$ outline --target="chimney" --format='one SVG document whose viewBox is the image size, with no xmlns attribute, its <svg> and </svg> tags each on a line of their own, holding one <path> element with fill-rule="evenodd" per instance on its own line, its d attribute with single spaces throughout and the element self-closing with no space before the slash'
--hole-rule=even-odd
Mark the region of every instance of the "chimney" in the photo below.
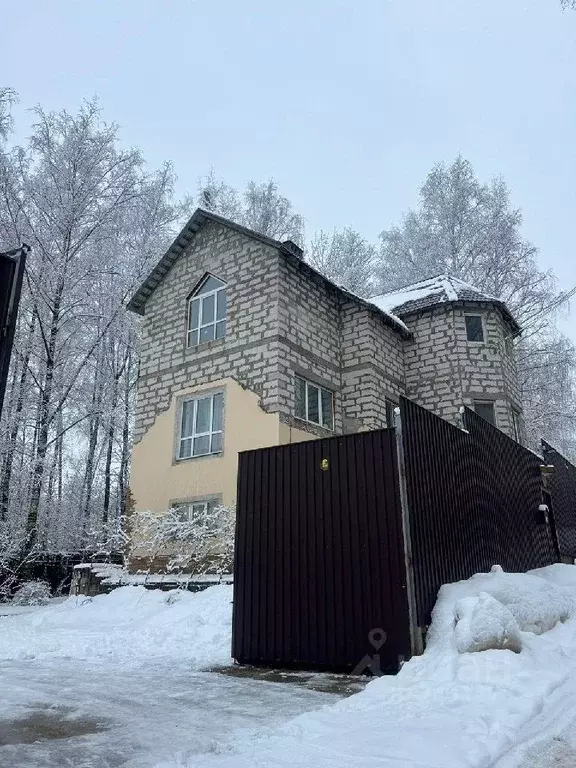
<svg viewBox="0 0 576 768">
<path fill-rule="evenodd" d="M 303 257 L 303 249 L 297 245 L 297 244 L 290 240 L 285 240 L 282 244 L 285 248 L 288 251 L 302 261 Z"/>
</svg>

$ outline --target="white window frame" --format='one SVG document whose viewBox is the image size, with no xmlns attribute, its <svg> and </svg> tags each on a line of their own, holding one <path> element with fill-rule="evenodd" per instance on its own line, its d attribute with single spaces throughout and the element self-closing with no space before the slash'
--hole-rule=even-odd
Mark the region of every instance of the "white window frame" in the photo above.
<svg viewBox="0 0 576 768">
<path fill-rule="evenodd" d="M 486 331 L 486 326 L 485 319 L 484 315 L 480 313 L 467 312 L 464 314 L 465 320 L 465 329 L 467 341 L 468 344 L 477 345 L 485 345 L 487 336 Z M 481 321 L 483 339 L 480 341 L 472 340 L 468 339 L 468 332 L 466 324 L 466 317 L 479 317 Z"/>
<path fill-rule="evenodd" d="M 295 374 L 296 387 L 299 379 L 305 384 L 304 397 L 304 408 L 305 418 L 295 414 L 298 419 L 330 431 L 334 431 L 335 412 L 334 405 L 334 392 L 314 382 L 307 379 L 303 376 L 299 374 Z M 318 392 L 318 407 L 319 421 L 315 421 L 309 418 L 309 387 L 314 387 Z M 324 419 L 322 407 L 322 393 L 326 393 L 330 396 L 330 400 L 332 421 L 332 425 L 328 426 L 324 423 Z"/>
<path fill-rule="evenodd" d="M 180 406 L 177 448 L 177 460 L 181 461 L 208 456 L 221 454 L 223 450 L 224 414 L 224 395 L 222 391 L 218 391 L 183 399 Z M 210 399 L 210 430 L 197 433 L 196 429 L 198 406 L 198 401 Z M 192 426 L 192 431 L 190 435 L 183 436 L 182 431 L 184 418 L 185 406 L 189 403 L 193 403 Z M 222 396 L 222 423 L 220 429 L 214 429 L 214 398 L 218 396 Z M 202 453 L 194 454 L 194 440 L 198 438 L 209 436 L 209 451 Z M 185 441 L 190 441 L 190 455 L 182 456 L 182 446 Z M 220 435 L 220 448 L 213 450 L 213 435 Z"/>
<path fill-rule="evenodd" d="M 186 344 L 187 348 L 193 348 L 212 341 L 224 338 L 226 334 L 227 312 L 227 307 L 223 318 L 217 318 L 218 302 L 218 295 L 223 292 L 226 293 L 227 285 L 222 281 L 213 275 L 207 275 L 198 287 L 188 299 L 187 318 L 187 329 Z M 204 304 L 205 300 L 212 296 L 214 297 L 214 311 L 213 320 L 205 323 L 203 322 Z M 204 293 L 202 291 L 202 287 L 211 277 L 221 283 L 219 287 Z M 192 306 L 194 301 L 198 301 L 199 310 L 198 313 L 198 325 L 192 328 L 191 326 L 192 314 Z M 201 334 L 202 330 L 211 327 L 213 328 L 212 339 L 201 340 Z M 216 338 L 216 326 L 223 322 L 224 324 L 224 335 L 220 337 Z M 195 331 L 198 335 L 198 340 L 196 344 L 190 342 L 191 336 Z"/>
<path fill-rule="evenodd" d="M 181 512 L 187 523 L 194 523 L 195 519 L 195 509 L 200 508 L 200 515 L 208 515 L 210 505 L 212 505 L 216 508 L 222 505 L 219 498 L 213 497 L 215 498 L 209 498 L 191 501 L 176 502 L 172 507 L 179 512 Z"/>
</svg>

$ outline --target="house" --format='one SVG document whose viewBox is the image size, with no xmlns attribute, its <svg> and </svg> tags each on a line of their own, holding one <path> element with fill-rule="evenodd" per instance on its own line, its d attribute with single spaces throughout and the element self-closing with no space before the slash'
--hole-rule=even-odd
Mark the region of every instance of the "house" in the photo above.
<svg viewBox="0 0 576 768">
<path fill-rule="evenodd" d="M 365 301 L 326 279 L 304 261 L 302 251 L 294 242 L 278 242 L 199 208 L 128 304 L 129 309 L 143 316 L 131 486 L 136 508 L 160 511 L 181 504 L 186 515 L 199 513 L 210 504 L 234 505 L 238 451 L 390 426 L 394 408 L 401 394 L 457 423 L 461 406 L 466 404 L 518 441 L 523 433 L 522 408 L 512 340 L 520 329 L 504 303 L 453 277 L 441 276 Z"/>
</svg>

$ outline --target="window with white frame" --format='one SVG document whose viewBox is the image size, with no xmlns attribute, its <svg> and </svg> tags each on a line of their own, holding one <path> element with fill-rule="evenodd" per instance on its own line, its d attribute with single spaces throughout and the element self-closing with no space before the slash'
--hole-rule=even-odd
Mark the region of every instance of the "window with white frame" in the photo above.
<svg viewBox="0 0 576 768">
<path fill-rule="evenodd" d="M 218 453 L 222 452 L 223 416 L 223 393 L 219 392 L 182 401 L 177 458 L 182 459 Z"/>
<path fill-rule="evenodd" d="M 334 417 L 333 394 L 331 391 L 309 381 L 296 374 L 295 379 L 296 388 L 295 411 L 296 417 L 331 430 L 334 428 Z"/>
<path fill-rule="evenodd" d="M 180 521 L 184 523 L 191 523 L 204 527 L 207 533 L 214 532 L 218 527 L 218 510 L 221 502 L 217 499 L 206 499 L 206 500 L 187 502 L 178 502 L 172 506 L 177 511 Z"/>
<path fill-rule="evenodd" d="M 212 275 L 208 275 L 190 297 L 188 301 L 187 347 L 194 347 L 200 344 L 217 339 L 224 338 L 226 331 L 226 313 L 227 309 L 226 284 Z"/>
<path fill-rule="evenodd" d="M 484 324 L 482 315 L 473 315 L 465 315 L 465 322 L 468 342 L 483 343 L 485 340 Z"/>
</svg>

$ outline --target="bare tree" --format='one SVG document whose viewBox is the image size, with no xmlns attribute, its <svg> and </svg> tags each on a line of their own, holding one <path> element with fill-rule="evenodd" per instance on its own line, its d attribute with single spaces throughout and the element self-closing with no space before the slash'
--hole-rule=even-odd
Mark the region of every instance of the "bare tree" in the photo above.
<svg viewBox="0 0 576 768">
<path fill-rule="evenodd" d="M 28 146 L 0 149 L 0 238 L 25 239 L 33 245 L 19 320 L 8 404 L 0 428 L 0 516 L 15 532 L 24 526 L 28 551 L 41 546 L 80 547 L 92 529 L 122 515 L 125 494 L 132 399 L 124 396 L 135 376 L 134 320 L 124 309 L 126 299 L 172 236 L 183 209 L 171 202 L 174 177 L 170 165 L 153 174 L 147 173 L 139 152 L 117 148 L 118 127 L 102 122 L 97 104 L 90 101 L 75 114 L 36 112 L 36 120 Z"/>
<path fill-rule="evenodd" d="M 373 294 L 373 276 L 376 248 L 365 240 L 360 234 L 349 228 L 345 228 L 341 231 L 335 230 L 330 234 L 323 231 L 317 232 L 311 241 L 307 253 L 307 259 L 309 263 L 334 282 L 363 297 Z"/>
<path fill-rule="evenodd" d="M 212 170 L 208 175 L 199 180 L 197 202 L 199 206 L 230 219 L 249 228 L 278 240 L 291 240 L 302 245 L 304 238 L 304 220 L 302 216 L 294 212 L 291 202 L 279 193 L 277 184 L 273 179 L 260 184 L 249 181 L 242 195 L 236 190 L 215 177 Z"/>
</svg>

